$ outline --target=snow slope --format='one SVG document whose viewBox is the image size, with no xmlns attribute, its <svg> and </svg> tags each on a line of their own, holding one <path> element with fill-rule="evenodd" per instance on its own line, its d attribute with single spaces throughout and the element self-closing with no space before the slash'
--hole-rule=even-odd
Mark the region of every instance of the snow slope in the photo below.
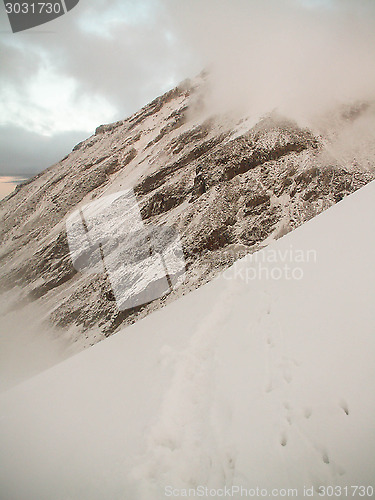
<svg viewBox="0 0 375 500">
<path fill-rule="evenodd" d="M 170 485 L 179 490 L 173 498 L 185 498 L 183 488 L 221 487 L 265 488 L 269 496 L 272 488 L 298 488 L 298 498 L 303 498 L 303 487 L 370 485 L 375 476 L 375 379 L 374 246 L 375 186 L 373 182 L 258 253 L 259 260 L 274 251 L 281 261 L 285 252 L 315 250 L 317 260 L 298 264 L 303 270 L 303 279 L 242 279 L 253 264 L 243 259 L 218 278 L 88 350 L 77 355 L 1 395 L 0 400 L 1 436 L 0 498 L 4 500 L 69 500 L 166 499 L 164 487 Z M 261 262 L 270 269 L 282 263 Z"/>
</svg>

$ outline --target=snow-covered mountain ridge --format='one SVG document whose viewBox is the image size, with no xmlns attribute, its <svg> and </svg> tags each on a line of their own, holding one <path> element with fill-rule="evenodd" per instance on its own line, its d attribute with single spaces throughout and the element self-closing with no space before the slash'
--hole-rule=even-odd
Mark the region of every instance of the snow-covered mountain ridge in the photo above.
<svg viewBox="0 0 375 500">
<path fill-rule="evenodd" d="M 194 498 L 193 493 L 200 487 L 219 490 L 224 488 L 241 487 L 247 490 L 284 491 L 272 498 L 285 498 L 285 489 L 292 489 L 294 498 L 304 498 L 304 487 L 314 492 L 314 498 L 331 498 L 332 488 L 341 488 L 341 497 L 370 498 L 373 492 L 375 435 L 374 360 L 375 354 L 373 292 L 375 273 L 373 254 L 375 239 L 375 182 L 371 183 L 257 254 L 265 266 L 275 265 L 260 257 L 271 250 L 281 255 L 293 248 L 305 252 L 315 250 L 317 259 L 304 264 L 303 280 L 258 279 L 246 282 L 239 277 L 251 266 L 245 257 L 216 279 L 91 348 L 16 387 L 0 396 L 1 432 L 0 498 L 23 500 L 38 499 L 103 500 L 107 499 L 162 500 L 172 487 L 176 498 Z"/>
<path fill-rule="evenodd" d="M 331 151 L 337 135 L 346 125 L 374 113 L 371 106 L 354 106 L 343 109 L 327 127 L 324 134 L 318 134 L 274 113 L 258 120 L 235 116 L 213 116 L 205 107 L 204 93 L 205 79 L 203 75 L 192 81 L 187 81 L 152 102 L 126 120 L 98 127 L 94 135 L 76 146 L 71 154 L 24 185 L 0 204 L 1 230 L 0 262 L 2 270 L 0 284 L 6 304 L 5 315 L 32 301 L 37 304 L 41 321 L 58 328 L 79 349 L 93 344 L 117 330 L 120 326 L 134 321 L 211 279 L 242 255 L 253 252 L 297 227 L 373 179 L 375 153 L 365 144 L 366 161 L 354 163 L 350 156 L 338 160 Z M 130 187 L 134 189 L 144 222 L 156 225 L 174 225 L 180 234 L 187 267 L 185 284 L 176 291 L 149 304 L 120 312 L 114 301 L 108 300 L 110 287 L 104 275 L 90 275 L 75 272 L 70 258 L 65 225 L 66 219 L 73 210 L 100 197 Z"/>
</svg>

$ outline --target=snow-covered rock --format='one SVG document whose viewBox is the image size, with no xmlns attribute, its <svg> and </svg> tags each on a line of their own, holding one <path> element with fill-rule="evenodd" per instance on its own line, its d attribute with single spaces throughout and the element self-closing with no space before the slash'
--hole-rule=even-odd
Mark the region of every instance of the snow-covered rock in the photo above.
<svg viewBox="0 0 375 500">
<path fill-rule="evenodd" d="M 339 110 L 332 122 L 324 122 L 324 131 L 304 128 L 274 112 L 265 117 L 212 116 L 204 106 L 205 75 L 189 80 L 155 100 L 126 120 L 98 127 L 94 135 L 76 146 L 69 155 L 22 186 L 0 204 L 0 249 L 2 308 L 6 317 L 33 301 L 38 312 L 29 322 L 43 322 L 47 329 L 56 328 L 56 335 L 66 339 L 75 352 L 94 344 L 126 324 L 130 324 L 210 280 L 241 256 L 255 251 L 294 229 L 373 179 L 375 151 L 369 147 L 368 141 L 361 145 L 357 162 L 348 154 L 337 159 L 337 140 L 346 124 L 374 116 L 373 106 L 355 106 Z M 91 202 L 130 188 L 134 189 L 144 225 L 175 227 L 180 237 L 186 265 L 185 283 L 170 294 L 130 309 L 120 310 L 112 298 L 111 284 L 104 273 L 91 274 L 77 271 L 73 266 L 66 234 L 66 223 L 75 211 Z"/>
</svg>

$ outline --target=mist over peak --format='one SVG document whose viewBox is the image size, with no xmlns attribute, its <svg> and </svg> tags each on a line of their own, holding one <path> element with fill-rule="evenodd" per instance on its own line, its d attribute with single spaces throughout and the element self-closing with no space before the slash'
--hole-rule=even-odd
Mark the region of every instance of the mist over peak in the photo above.
<svg viewBox="0 0 375 500">
<path fill-rule="evenodd" d="M 245 114 L 259 116 L 274 109 L 307 125 L 318 116 L 341 104 L 375 99 L 375 3 L 364 0 L 325 1 L 313 2 L 290 0 L 260 2 L 244 0 L 209 0 L 203 3 L 194 0 L 188 3 L 168 3 L 187 48 L 196 53 L 209 69 L 208 82 L 211 90 L 206 97 L 206 105 L 215 111 L 238 110 Z"/>
</svg>

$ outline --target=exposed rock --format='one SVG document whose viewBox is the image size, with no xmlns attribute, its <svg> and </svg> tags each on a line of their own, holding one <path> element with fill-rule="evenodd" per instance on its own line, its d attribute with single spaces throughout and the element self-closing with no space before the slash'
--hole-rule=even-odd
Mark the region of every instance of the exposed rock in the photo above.
<svg viewBox="0 0 375 500">
<path fill-rule="evenodd" d="M 206 282 L 245 253 L 253 252 L 273 239 L 277 239 L 374 179 L 374 171 L 352 162 L 338 164 L 327 149 L 332 129 L 324 137 L 274 113 L 262 119 L 254 126 L 245 127 L 246 119 L 206 116 L 201 111 L 193 112 L 202 96 L 203 75 L 196 80 L 187 81 L 158 98 L 127 119 L 97 128 L 94 136 L 78 144 L 67 157 L 35 177 L 0 203 L 0 261 L 2 268 L 0 286 L 2 291 L 14 289 L 14 303 L 8 307 L 20 306 L 24 299 L 41 301 L 49 309 L 48 320 L 57 327 L 69 330 L 73 340 L 84 333 L 87 346 L 112 333 L 119 327 L 133 322 L 182 294 Z M 65 220 L 72 211 L 104 195 L 115 193 L 129 187 L 134 189 L 145 224 L 175 226 L 179 233 L 186 261 L 186 280 L 179 289 L 150 303 L 124 311 L 119 312 L 106 274 L 83 274 L 73 268 L 66 236 Z M 353 121 L 374 108 L 363 105 L 341 111 L 344 121 Z M 89 334 L 92 328 L 100 329 L 103 335 L 94 337 Z M 374 166 L 372 155 L 367 161 Z"/>
</svg>

